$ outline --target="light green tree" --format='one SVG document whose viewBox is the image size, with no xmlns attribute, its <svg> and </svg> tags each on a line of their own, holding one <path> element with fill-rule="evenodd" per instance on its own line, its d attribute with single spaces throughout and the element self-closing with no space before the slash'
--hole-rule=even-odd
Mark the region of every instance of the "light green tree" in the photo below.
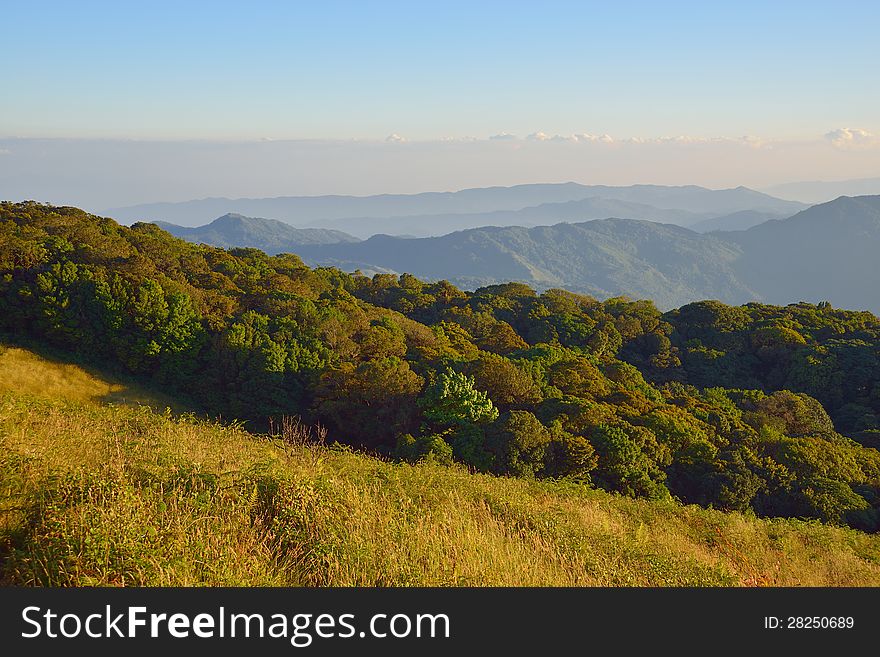
<svg viewBox="0 0 880 657">
<path fill-rule="evenodd" d="M 427 420 L 438 425 L 448 427 L 469 423 L 491 422 L 498 417 L 498 411 L 486 393 L 476 389 L 473 377 L 447 369 L 427 388 L 419 403 Z"/>
</svg>

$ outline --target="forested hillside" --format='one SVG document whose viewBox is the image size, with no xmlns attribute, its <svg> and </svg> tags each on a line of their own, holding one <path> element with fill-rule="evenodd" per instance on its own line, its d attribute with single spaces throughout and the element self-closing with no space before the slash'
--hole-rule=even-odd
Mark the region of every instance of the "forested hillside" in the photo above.
<svg viewBox="0 0 880 657">
<path fill-rule="evenodd" d="M 409 272 L 430 280 L 450 278 L 455 285 L 472 290 L 482 286 L 515 281 L 524 282 L 542 290 L 559 287 L 603 298 L 626 293 L 635 298 L 649 298 L 665 309 L 696 299 L 717 298 L 728 302 L 754 298 L 758 295 L 737 279 L 734 264 L 741 255 L 740 247 L 709 235 L 702 235 L 678 226 L 625 219 L 605 219 L 579 223 L 532 227 L 485 227 L 432 238 L 404 239 L 378 235 L 359 243 L 304 246 L 297 251 L 310 265 L 335 266 L 345 270 Z"/>
<path fill-rule="evenodd" d="M 870 313 L 839 310 L 823 304 L 728 306 L 707 300 L 661 314 L 650 301 L 604 300 L 554 289 L 539 294 L 523 284 L 505 284 L 464 292 L 445 282 L 425 283 L 409 275 L 364 277 L 329 268 L 310 269 L 295 255 L 270 256 L 251 248 L 226 250 L 187 243 L 148 223 L 126 227 L 72 208 L 5 203 L 0 204 L 0 327 L 8 340 L 49 345 L 185 397 L 194 409 L 260 430 L 295 415 L 307 425 L 323 425 L 330 439 L 406 461 L 460 462 L 475 471 L 526 478 L 555 479 L 638 497 L 668 499 L 769 516 L 807 517 L 875 532 L 880 516 L 880 422 L 880 320 Z"/>
</svg>

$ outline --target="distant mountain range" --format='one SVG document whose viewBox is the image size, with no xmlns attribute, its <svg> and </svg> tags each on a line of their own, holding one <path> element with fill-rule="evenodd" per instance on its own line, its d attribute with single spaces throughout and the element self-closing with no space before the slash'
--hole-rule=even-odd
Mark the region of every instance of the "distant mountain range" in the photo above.
<svg viewBox="0 0 880 657">
<path fill-rule="evenodd" d="M 562 287 L 602 298 L 619 295 L 652 299 L 662 308 L 676 307 L 694 300 L 713 298 L 734 304 L 757 300 L 780 304 L 802 301 L 829 301 L 836 306 L 880 312 L 880 272 L 876 255 L 880 250 L 880 196 L 844 197 L 802 211 L 789 218 L 750 210 L 695 223 L 691 229 L 665 223 L 615 218 L 530 227 L 517 226 L 472 228 L 437 237 L 409 238 L 376 235 L 363 241 L 339 231 L 295 228 L 281 222 L 227 215 L 197 230 L 165 225 L 167 230 L 186 239 L 226 246 L 254 246 L 272 253 L 292 250 L 310 264 L 336 266 L 348 271 L 411 273 L 425 279 L 446 279 L 466 289 L 513 280 L 529 283 L 537 288 Z M 548 208 L 537 206 L 513 213 L 488 213 L 497 216 L 539 219 Z M 586 211 L 614 205 L 587 200 L 561 205 Z"/>
<path fill-rule="evenodd" d="M 313 224 L 345 231 L 363 238 L 379 234 L 419 237 L 440 236 L 459 230 L 490 226 L 535 226 L 563 222 L 575 222 L 616 216 L 683 225 L 693 224 L 703 220 L 703 215 L 683 210 L 658 208 L 640 203 L 602 198 L 591 197 L 586 199 L 553 203 L 547 203 L 515 210 L 502 210 L 478 213 L 461 213 L 391 217 L 355 217 L 320 221 Z"/>
<path fill-rule="evenodd" d="M 345 231 L 362 238 L 378 234 L 418 237 L 441 236 L 454 231 L 487 226 L 513 226 L 530 227 L 564 222 L 573 223 L 612 217 L 618 217 L 679 225 L 703 232 L 715 230 L 741 230 L 768 220 L 782 218 L 791 215 L 767 211 L 745 210 L 719 216 L 709 213 L 699 213 L 686 210 L 661 208 L 637 202 L 596 197 L 590 197 L 581 200 L 542 204 L 517 210 L 502 210 L 493 212 L 403 216 L 399 217 L 357 217 L 318 221 L 312 225 Z"/>
<path fill-rule="evenodd" d="M 775 186 L 762 190 L 766 193 L 781 198 L 812 204 L 826 202 L 842 196 L 880 195 L 880 177 L 872 178 L 837 181 L 809 181 L 788 183 Z"/>
<path fill-rule="evenodd" d="M 444 278 L 468 288 L 517 279 L 540 288 L 561 287 L 602 297 L 624 294 L 632 297 L 653 299 L 661 307 L 670 308 L 701 299 L 712 298 L 736 304 L 755 300 L 781 304 L 803 301 L 830 301 L 835 306 L 880 312 L 880 196 L 846 197 L 807 209 L 787 219 L 766 221 L 747 230 L 702 234 L 682 227 L 636 220 L 612 219 L 530 228 L 512 227 L 471 229 L 433 238 L 411 239 L 377 236 L 361 242 L 306 246 L 297 252 L 310 264 L 334 265 L 345 269 L 390 270 L 433 279 Z"/>
<path fill-rule="evenodd" d="M 468 189 L 455 192 L 434 192 L 404 195 L 284 197 L 256 199 L 232 199 L 214 198 L 175 203 L 158 203 L 111 209 L 105 212 L 123 222 L 146 221 L 162 221 L 188 227 L 198 226 L 224 214 L 231 213 L 254 217 L 267 217 L 298 226 L 339 228 L 357 235 L 366 236 L 374 231 L 426 235 L 446 234 L 457 227 L 475 227 L 474 221 L 449 225 L 449 216 L 518 211 L 539 206 L 591 199 L 593 204 L 619 202 L 638 205 L 624 209 L 637 215 L 629 218 L 650 218 L 692 224 L 704 219 L 750 210 L 788 216 L 806 207 L 800 203 L 778 199 L 744 187 L 720 190 L 712 190 L 696 186 L 679 186 L 637 185 L 622 187 L 562 183 Z M 569 216 L 571 208 L 555 207 L 567 216 L 546 216 L 546 212 L 554 208 L 546 208 L 540 222 L 597 218 L 595 214 L 587 216 Z M 365 222 L 366 217 L 378 221 L 364 230 L 355 226 L 359 222 Z M 625 213 L 606 209 L 599 213 L 604 217 Z M 406 218 L 387 226 L 378 220 Z M 673 217 L 661 215 L 667 210 L 680 213 Z M 337 225 L 330 222 L 350 220 Z"/>
<path fill-rule="evenodd" d="M 784 216 L 775 213 L 752 210 L 743 210 L 732 214 L 704 219 L 688 227 L 698 232 L 727 231 L 733 231 L 746 230 L 767 221 L 785 218 Z"/>
<path fill-rule="evenodd" d="M 174 235 L 192 242 L 208 244 L 224 248 L 239 247 L 251 247 L 260 249 L 271 254 L 294 251 L 303 245 L 330 244 L 345 242 L 355 242 L 359 239 L 340 231 L 314 228 L 295 228 L 283 222 L 271 219 L 248 217 L 233 213 L 228 213 L 203 226 L 190 228 L 164 222 L 154 222 L 159 226 Z"/>
</svg>

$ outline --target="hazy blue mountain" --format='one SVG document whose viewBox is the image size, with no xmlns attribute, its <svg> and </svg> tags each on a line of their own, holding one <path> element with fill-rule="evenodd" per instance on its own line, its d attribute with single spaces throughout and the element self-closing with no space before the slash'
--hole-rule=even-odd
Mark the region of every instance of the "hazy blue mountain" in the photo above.
<svg viewBox="0 0 880 657">
<path fill-rule="evenodd" d="M 621 217 L 687 226 L 704 221 L 705 215 L 682 210 L 659 208 L 639 203 L 594 197 L 581 200 L 543 204 L 518 210 L 501 210 L 493 212 L 406 216 L 400 217 L 361 217 L 319 221 L 312 225 L 338 229 L 363 238 L 378 234 L 423 237 L 444 235 L 454 231 L 487 226 L 522 226 L 527 227 L 564 222 L 572 223 L 611 217 Z"/>
<path fill-rule="evenodd" d="M 113 209 L 106 212 L 122 221 L 151 220 L 171 221 L 183 225 L 196 225 L 228 211 L 250 216 L 267 216 L 295 225 L 301 225 L 321 220 L 329 220 L 350 217 L 386 217 L 425 214 L 485 212 L 499 210 L 513 210 L 548 202 L 578 200 L 587 196 L 584 186 L 574 183 L 560 183 L 466 189 L 455 192 L 429 192 L 417 194 L 386 194 L 370 196 L 352 196 L 340 195 L 229 199 L 225 198 L 212 198 L 173 203 L 154 203 Z"/>
<path fill-rule="evenodd" d="M 683 210 L 706 215 L 718 216 L 748 209 L 790 215 L 804 208 L 806 204 L 779 199 L 743 186 L 729 189 L 713 190 L 693 185 L 681 186 L 635 185 L 628 187 L 591 186 L 592 195 L 608 199 L 623 200 L 651 205 L 658 208 Z"/>
<path fill-rule="evenodd" d="M 857 179 L 838 181 L 810 181 L 787 183 L 768 188 L 762 191 L 778 197 L 812 204 L 826 202 L 844 196 L 880 195 L 880 177 L 875 178 Z"/>
<path fill-rule="evenodd" d="M 781 219 L 789 215 L 780 215 L 776 213 L 751 210 L 744 210 L 730 214 L 701 220 L 689 226 L 693 230 L 703 233 L 715 231 L 736 231 L 745 230 L 767 221 Z"/>
<path fill-rule="evenodd" d="M 582 200 L 590 197 L 644 204 L 663 209 L 680 210 L 711 216 L 715 216 L 748 209 L 790 214 L 804 208 L 803 204 L 779 199 L 742 187 L 723 190 L 712 190 L 696 186 L 671 187 L 654 185 L 635 185 L 626 187 L 590 186 L 573 183 L 562 183 L 467 189 L 455 192 L 433 192 L 403 195 L 351 196 L 313 196 L 242 199 L 212 198 L 175 203 L 156 203 L 110 209 L 105 212 L 123 222 L 144 221 L 165 221 L 184 226 L 197 226 L 226 213 L 274 218 L 298 226 L 351 217 L 402 217 L 420 215 L 466 214 L 518 210 L 543 204 Z"/>
<path fill-rule="evenodd" d="M 880 196 L 844 197 L 800 212 L 789 218 L 767 221 L 747 230 L 701 234 L 681 227 L 634 220 L 613 219 L 530 228 L 479 228 L 434 238 L 408 239 L 378 236 L 359 243 L 305 247 L 299 251 L 312 264 L 333 264 L 349 270 L 383 268 L 434 279 L 447 278 L 467 288 L 509 280 L 525 281 L 539 288 L 559 286 L 601 297 L 620 294 L 654 299 L 661 307 L 673 307 L 698 299 L 715 298 L 730 303 L 761 301 L 777 304 L 829 301 L 835 306 L 880 312 Z"/>
<path fill-rule="evenodd" d="M 664 309 L 711 297 L 734 304 L 752 301 L 785 304 L 800 301 L 829 301 L 836 306 L 880 312 L 880 272 L 877 256 L 880 251 L 880 195 L 851 198 L 845 197 L 804 210 L 788 218 L 767 221 L 743 231 L 700 233 L 675 225 L 628 219 L 607 219 L 531 227 L 481 227 L 429 238 L 406 238 L 377 235 L 363 242 L 339 232 L 294 228 L 279 222 L 227 215 L 200 229 L 171 228 L 184 238 L 227 246 L 257 246 L 271 252 L 294 251 L 312 265 L 334 265 L 348 271 L 411 273 L 426 279 L 447 279 L 467 289 L 512 280 L 526 282 L 538 288 L 561 287 L 602 297 L 618 295 L 652 299 Z M 548 209 L 535 207 L 517 216 L 538 217 Z M 289 237 L 277 237 L 282 229 Z"/>
<path fill-rule="evenodd" d="M 739 281 L 760 291 L 763 299 L 770 303 L 788 303 L 801 300 L 815 302 L 826 300 L 839 307 L 880 311 L 880 196 L 840 197 L 833 201 L 812 207 L 784 220 L 767 222 L 743 232 L 723 234 L 724 240 L 738 244 L 744 253 L 736 264 Z"/>
<path fill-rule="evenodd" d="M 192 242 L 208 244 L 224 248 L 239 247 L 254 247 L 271 254 L 294 251 L 305 245 L 328 244 L 359 241 L 354 237 L 338 230 L 308 228 L 300 229 L 276 220 L 250 217 L 229 213 L 218 218 L 206 225 L 192 228 L 163 222 L 154 222 L 159 226 L 174 235 Z"/>
<path fill-rule="evenodd" d="M 754 298 L 758 295 L 737 280 L 733 266 L 741 255 L 739 247 L 709 235 L 702 235 L 678 226 L 626 219 L 605 219 L 581 223 L 534 227 L 488 227 L 462 231 L 439 237 L 407 239 L 378 235 L 359 243 L 304 247 L 297 252 L 311 265 L 333 265 L 348 270 L 375 270 L 380 267 L 431 279 L 446 279 L 467 289 L 507 281 L 524 281 L 539 288 L 562 287 L 603 298 L 621 294 L 654 300 L 660 307 L 669 308 L 697 299 L 714 298 L 733 303 Z"/>
</svg>

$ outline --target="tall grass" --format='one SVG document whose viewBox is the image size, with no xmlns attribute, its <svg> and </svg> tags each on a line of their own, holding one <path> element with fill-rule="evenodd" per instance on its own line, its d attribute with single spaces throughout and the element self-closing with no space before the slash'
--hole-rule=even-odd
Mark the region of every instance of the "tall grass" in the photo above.
<svg viewBox="0 0 880 657">
<path fill-rule="evenodd" d="M 681 505 L 634 500 L 560 482 L 539 482 L 475 475 L 454 466 L 393 464 L 339 448 L 249 434 L 242 429 L 136 406 L 94 403 L 107 396 L 81 393 L 90 386 L 71 372 L 69 389 L 60 384 L 49 396 L 10 391 L 0 396 L 0 581 L 5 584 L 69 586 L 84 585 L 390 585 L 678 585 L 822 585 L 839 586 L 880 584 L 880 537 L 812 522 L 766 520 Z M 0 359 L 0 378 L 8 382 L 7 360 Z"/>
<path fill-rule="evenodd" d="M 102 374 L 93 373 L 76 364 L 63 362 L 39 355 L 27 349 L 0 344 L 0 392 L 17 392 L 50 399 L 59 398 L 72 400 L 133 405 L 147 405 L 161 409 L 168 407 L 178 411 L 186 410 L 179 400 L 135 384 Z"/>
</svg>

